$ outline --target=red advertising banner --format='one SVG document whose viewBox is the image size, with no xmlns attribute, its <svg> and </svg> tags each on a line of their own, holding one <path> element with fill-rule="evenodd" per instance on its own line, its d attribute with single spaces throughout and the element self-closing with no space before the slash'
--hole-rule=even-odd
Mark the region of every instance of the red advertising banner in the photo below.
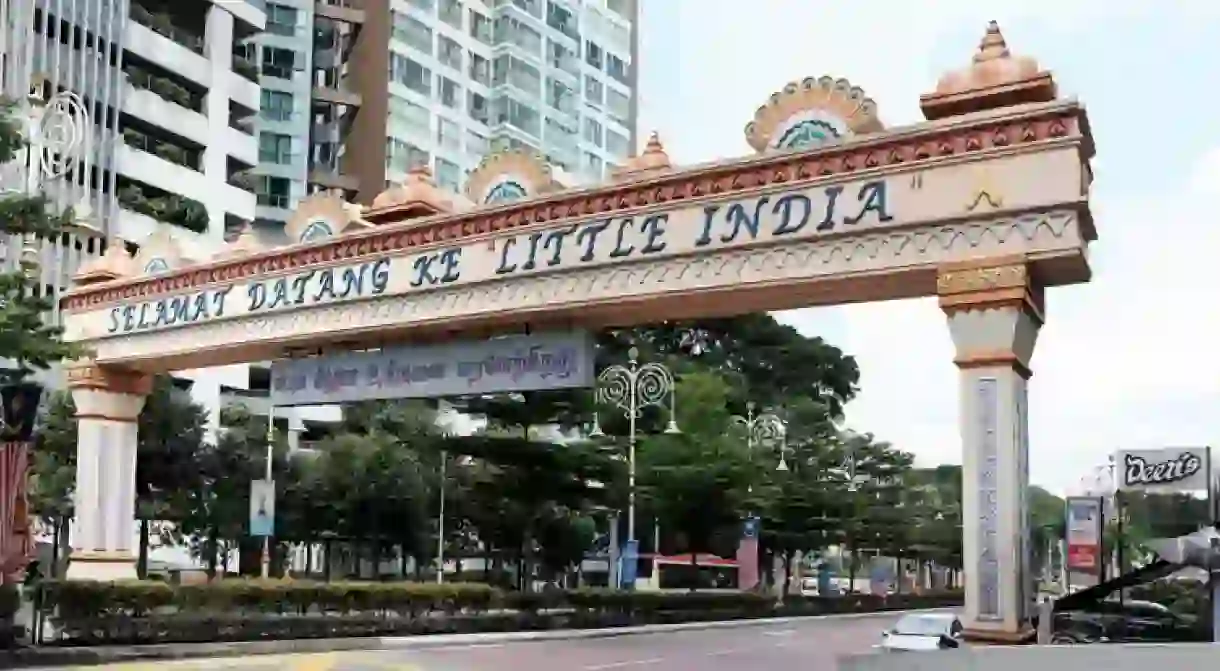
<svg viewBox="0 0 1220 671">
<path fill-rule="evenodd" d="M 1100 575 L 1102 570 L 1101 561 L 1102 533 L 1104 521 L 1103 500 L 1096 497 L 1069 497 L 1066 502 L 1066 526 L 1067 570 L 1071 572 L 1095 575 Z"/>
</svg>

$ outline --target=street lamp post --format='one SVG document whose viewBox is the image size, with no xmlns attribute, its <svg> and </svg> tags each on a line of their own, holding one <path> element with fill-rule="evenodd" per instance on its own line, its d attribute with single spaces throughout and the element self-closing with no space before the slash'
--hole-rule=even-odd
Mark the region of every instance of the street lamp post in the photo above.
<svg viewBox="0 0 1220 671">
<path fill-rule="evenodd" d="M 756 405 L 752 402 L 748 402 L 746 416 L 735 415 L 730 418 L 730 423 L 746 431 L 748 454 L 752 461 L 755 448 L 761 446 L 771 446 L 778 443 L 780 451 L 780 458 L 776 470 L 780 472 L 790 470 L 786 461 L 786 425 L 779 416 L 769 413 L 755 414 Z"/>
<path fill-rule="evenodd" d="M 670 418 L 664 433 L 671 434 L 679 433 L 675 415 L 675 378 L 667 367 L 659 363 L 638 364 L 639 350 L 632 346 L 628 352 L 628 362 L 626 366 L 617 364 L 608 366 L 599 374 L 596 398 L 599 404 L 614 406 L 624 413 L 628 421 L 628 518 L 627 541 L 631 554 L 632 562 L 636 560 L 635 510 L 636 506 L 636 452 L 637 422 L 641 417 L 644 409 L 648 407 L 668 408 Z M 591 437 L 603 436 L 596 412 Z"/>
<path fill-rule="evenodd" d="M 446 490 L 447 468 L 447 450 L 440 450 L 440 463 L 439 504 L 437 518 L 438 531 L 437 544 L 437 556 L 436 579 L 437 584 L 444 584 L 444 565 L 445 561 L 444 554 L 445 541 L 444 524 Z"/>
</svg>

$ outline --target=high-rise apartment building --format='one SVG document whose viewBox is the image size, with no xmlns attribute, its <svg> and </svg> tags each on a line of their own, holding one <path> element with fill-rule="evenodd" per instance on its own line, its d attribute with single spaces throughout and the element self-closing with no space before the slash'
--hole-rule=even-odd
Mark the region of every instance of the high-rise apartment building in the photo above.
<svg viewBox="0 0 1220 671">
<path fill-rule="evenodd" d="M 389 183 L 400 181 L 413 166 L 428 165 L 439 185 L 460 192 L 468 175 L 488 153 L 507 148 L 533 149 L 574 178 L 599 182 L 635 148 L 637 0 L 317 0 L 278 0 L 266 3 L 267 30 L 255 40 L 262 68 L 263 108 L 259 118 L 260 164 L 257 169 L 258 219 L 264 228 L 285 220 L 298 199 L 320 188 L 339 188 L 366 204 Z"/>
<path fill-rule="evenodd" d="M 187 258 L 204 261 L 220 249 L 226 229 L 255 218 L 255 194 L 243 181 L 242 174 L 259 163 L 258 142 L 250 125 L 261 104 L 257 72 L 234 51 L 265 26 L 264 10 L 247 0 L 0 0 L 0 89 L 8 100 L 23 101 L 30 95 L 47 99 L 65 90 L 77 94 L 89 119 L 71 171 L 42 185 L 56 207 L 74 207 L 82 225 L 56 240 L 44 241 L 40 256 L 44 289 L 56 296 L 67 287 L 82 262 L 103 252 L 108 241 L 121 240 L 134 250 L 155 232 L 169 233 Z M 182 377 L 195 380 L 191 394 L 217 417 L 221 385 L 244 385 L 247 376 L 244 365 L 199 371 L 186 371 Z M 19 240 L 0 240 L 0 264 L 16 264 L 20 250 Z M 145 270 L 157 271 L 155 258 Z"/>
</svg>

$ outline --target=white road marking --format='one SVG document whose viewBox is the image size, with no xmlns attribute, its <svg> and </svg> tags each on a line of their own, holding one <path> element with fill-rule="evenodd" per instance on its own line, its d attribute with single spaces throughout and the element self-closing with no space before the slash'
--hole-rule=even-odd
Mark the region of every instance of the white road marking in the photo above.
<svg viewBox="0 0 1220 671">
<path fill-rule="evenodd" d="M 651 659 L 632 660 L 593 665 L 583 667 L 585 671 L 599 671 L 629 667 L 656 664 L 663 662 L 663 658 L 649 658 Z"/>
<path fill-rule="evenodd" d="M 774 637 L 783 636 L 790 636 L 796 633 L 796 630 L 792 629 L 785 629 L 787 630 L 768 631 L 764 631 L 762 635 Z"/>
</svg>

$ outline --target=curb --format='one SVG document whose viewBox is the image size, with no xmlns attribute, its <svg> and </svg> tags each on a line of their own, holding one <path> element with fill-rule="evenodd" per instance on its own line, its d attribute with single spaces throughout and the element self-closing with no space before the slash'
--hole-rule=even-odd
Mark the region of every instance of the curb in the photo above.
<svg viewBox="0 0 1220 671">
<path fill-rule="evenodd" d="M 792 624 L 830 620 L 848 620 L 890 617 L 909 613 L 942 611 L 946 608 L 782 617 L 586 629 L 462 634 L 436 634 L 411 636 L 228 642 L 189 644 L 155 644 L 131 646 L 65 647 L 27 648 L 0 654 L 0 668 L 29 668 L 95 665 L 140 661 L 162 661 L 284 654 L 425 649 L 544 641 L 600 639 L 655 634 Z"/>
</svg>

